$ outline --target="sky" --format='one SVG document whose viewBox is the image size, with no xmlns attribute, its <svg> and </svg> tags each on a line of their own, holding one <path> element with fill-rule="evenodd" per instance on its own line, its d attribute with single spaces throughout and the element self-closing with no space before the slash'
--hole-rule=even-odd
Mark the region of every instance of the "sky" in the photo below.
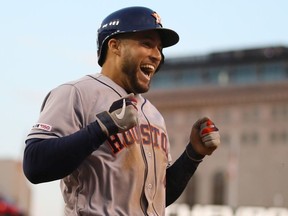
<svg viewBox="0 0 288 216">
<path fill-rule="evenodd" d="M 97 30 L 102 20 L 110 13 L 121 8 L 131 6 L 145 6 L 154 10 L 161 16 L 163 27 L 175 30 L 180 36 L 179 44 L 163 50 L 166 58 L 186 56 L 203 55 L 213 52 L 270 46 L 288 46 L 288 30 L 287 26 L 288 16 L 288 0 L 180 0 L 176 1 L 162 0 L 123 0 L 119 1 L 77 0 L 51 0 L 47 1 L 25 0 L 0 0 L 0 69 L 1 77 L 0 81 L 1 117 L 0 132 L 1 130 L 0 159 L 22 160 L 25 138 L 31 127 L 37 120 L 41 104 L 46 94 L 53 88 L 65 82 L 82 77 L 87 74 L 100 72 L 101 68 L 97 65 L 96 44 Z M 59 181 L 37 185 L 29 184 L 32 191 L 32 216 L 62 215 L 63 203 L 59 188 Z"/>
</svg>

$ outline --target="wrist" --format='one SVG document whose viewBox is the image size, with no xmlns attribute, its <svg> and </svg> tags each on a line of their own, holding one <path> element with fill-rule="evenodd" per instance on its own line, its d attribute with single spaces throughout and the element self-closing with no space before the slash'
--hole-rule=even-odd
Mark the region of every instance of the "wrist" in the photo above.
<svg viewBox="0 0 288 216">
<path fill-rule="evenodd" d="M 186 146 L 186 150 L 185 150 L 188 157 L 190 159 L 196 162 L 201 162 L 205 156 L 205 155 L 200 154 L 195 151 L 191 143 L 190 143 Z"/>
<path fill-rule="evenodd" d="M 88 132 L 89 136 L 89 142 L 94 150 L 98 149 L 101 144 L 107 139 L 107 137 L 106 133 L 103 132 L 103 130 L 100 125 L 98 121 L 93 121 L 95 122 L 90 123 L 86 128 Z"/>
<path fill-rule="evenodd" d="M 106 111 L 105 111 L 96 115 L 98 124 L 99 124 L 102 130 L 106 135 L 108 138 L 111 135 L 118 133 L 118 128 L 117 126 L 111 117 L 111 115 Z"/>
</svg>

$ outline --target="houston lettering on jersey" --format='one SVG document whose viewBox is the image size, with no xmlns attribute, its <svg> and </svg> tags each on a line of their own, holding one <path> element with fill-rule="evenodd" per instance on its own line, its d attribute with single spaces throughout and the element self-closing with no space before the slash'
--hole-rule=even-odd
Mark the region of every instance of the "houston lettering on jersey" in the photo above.
<svg viewBox="0 0 288 216">
<path fill-rule="evenodd" d="M 116 154 L 126 147 L 127 146 L 132 145 L 138 143 L 138 144 L 142 143 L 144 145 L 152 145 L 157 148 L 162 149 L 167 155 L 167 137 L 166 133 L 162 131 L 162 129 L 146 124 L 142 124 L 138 127 L 135 127 L 121 134 L 122 138 L 121 140 L 120 135 L 120 134 L 113 135 L 108 138 L 108 142 L 111 148 L 113 153 Z"/>
</svg>

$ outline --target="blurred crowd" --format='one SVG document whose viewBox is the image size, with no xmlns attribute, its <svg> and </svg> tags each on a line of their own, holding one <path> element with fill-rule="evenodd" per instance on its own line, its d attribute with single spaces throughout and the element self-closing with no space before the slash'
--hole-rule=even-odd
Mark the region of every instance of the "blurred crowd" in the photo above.
<svg viewBox="0 0 288 216">
<path fill-rule="evenodd" d="M 3 197 L 0 197 L 0 216 L 25 216 L 25 214 L 13 203 Z"/>
</svg>

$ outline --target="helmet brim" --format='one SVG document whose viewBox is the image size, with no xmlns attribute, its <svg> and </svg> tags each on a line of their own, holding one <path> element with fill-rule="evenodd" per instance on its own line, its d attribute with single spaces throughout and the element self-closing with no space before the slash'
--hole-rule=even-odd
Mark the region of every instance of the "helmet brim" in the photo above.
<svg viewBox="0 0 288 216">
<path fill-rule="evenodd" d="M 163 49 L 164 48 L 172 46 L 178 43 L 179 41 L 179 35 L 174 31 L 170 29 L 164 28 L 157 28 L 152 30 L 156 30 L 159 33 L 162 44 Z"/>
</svg>

